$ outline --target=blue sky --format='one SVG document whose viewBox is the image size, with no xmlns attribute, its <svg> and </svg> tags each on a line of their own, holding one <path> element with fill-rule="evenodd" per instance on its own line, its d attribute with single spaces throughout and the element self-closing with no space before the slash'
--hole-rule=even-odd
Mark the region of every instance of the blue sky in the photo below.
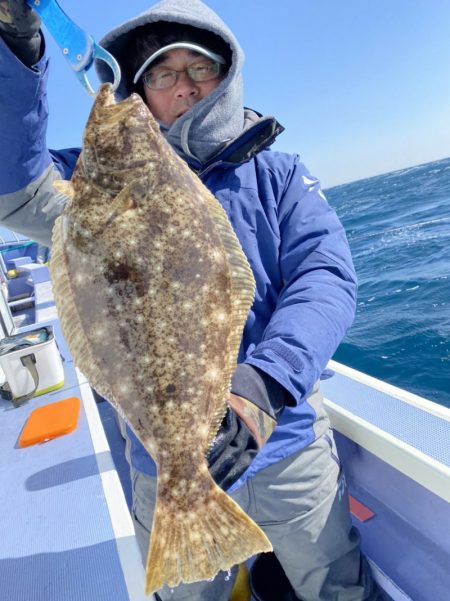
<svg viewBox="0 0 450 601">
<path fill-rule="evenodd" d="M 244 69 L 245 104 L 263 113 L 275 116 L 287 128 L 273 147 L 278 150 L 298 153 L 312 173 L 327 187 L 450 156 L 450 1 L 443 0 L 208 0 L 207 4 L 216 11 L 235 33 L 247 56 Z M 70 72 L 58 48 L 49 39 L 48 50 L 52 57 L 49 91 L 50 117 L 48 140 L 50 147 L 78 146 L 92 101 Z M 61 7 L 98 41 L 106 31 L 148 8 L 153 3 L 142 0 L 127 2 L 116 0 L 60 0 Z"/>
</svg>

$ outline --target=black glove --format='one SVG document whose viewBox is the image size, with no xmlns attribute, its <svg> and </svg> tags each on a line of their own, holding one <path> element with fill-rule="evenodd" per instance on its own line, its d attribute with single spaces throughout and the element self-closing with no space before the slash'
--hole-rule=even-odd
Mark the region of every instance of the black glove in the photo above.
<svg viewBox="0 0 450 601">
<path fill-rule="evenodd" d="M 232 408 L 228 408 L 227 412 L 207 457 L 209 466 L 209 470 L 215 482 L 225 490 L 231 486 L 247 469 L 262 446 L 269 437 L 275 426 L 278 417 L 285 405 L 295 405 L 294 400 L 287 390 L 269 376 L 260 370 L 247 364 L 239 364 L 233 376 L 231 389 L 232 395 L 230 402 Z"/>
<path fill-rule="evenodd" d="M 225 490 L 229 488 L 243 473 L 251 463 L 259 450 L 256 439 L 243 421 L 232 409 L 228 408 L 224 419 L 207 457 L 210 474 L 218 485 Z"/>
<path fill-rule="evenodd" d="M 23 0 L 0 0 L 0 35 L 11 50 L 26 66 L 30 67 L 37 63 L 41 56 L 43 49 L 43 45 L 40 31 L 41 20 L 37 13 L 30 8 Z"/>
</svg>

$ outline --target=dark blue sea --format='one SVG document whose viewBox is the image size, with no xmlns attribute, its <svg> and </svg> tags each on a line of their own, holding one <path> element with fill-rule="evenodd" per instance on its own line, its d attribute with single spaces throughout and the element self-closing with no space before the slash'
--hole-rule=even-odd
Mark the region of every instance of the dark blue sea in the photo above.
<svg viewBox="0 0 450 601">
<path fill-rule="evenodd" d="M 354 323 L 333 359 L 450 408 L 450 158 L 437 161 L 338 186 L 325 191 L 327 198 L 338 214 L 346 230 L 359 280 L 358 306 Z"/>
</svg>

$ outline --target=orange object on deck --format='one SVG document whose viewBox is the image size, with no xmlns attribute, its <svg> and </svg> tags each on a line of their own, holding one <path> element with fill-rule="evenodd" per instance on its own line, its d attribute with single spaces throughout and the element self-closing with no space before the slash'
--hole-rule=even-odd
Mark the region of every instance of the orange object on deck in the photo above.
<svg viewBox="0 0 450 601">
<path fill-rule="evenodd" d="M 44 442 L 59 436 L 72 432 L 77 426 L 80 403 L 80 400 L 76 397 L 70 397 L 61 401 L 43 406 L 32 411 L 27 420 L 18 441 L 18 447 L 24 447 Z"/>
</svg>

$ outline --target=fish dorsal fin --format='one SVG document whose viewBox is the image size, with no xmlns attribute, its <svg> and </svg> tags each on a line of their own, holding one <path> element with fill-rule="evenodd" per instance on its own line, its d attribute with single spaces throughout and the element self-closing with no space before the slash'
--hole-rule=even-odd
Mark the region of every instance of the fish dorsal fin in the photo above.
<svg viewBox="0 0 450 601">
<path fill-rule="evenodd" d="M 53 181 L 53 186 L 57 191 L 61 193 L 67 197 L 71 200 L 74 196 L 75 192 L 72 182 L 69 180 L 58 179 Z"/>
</svg>

